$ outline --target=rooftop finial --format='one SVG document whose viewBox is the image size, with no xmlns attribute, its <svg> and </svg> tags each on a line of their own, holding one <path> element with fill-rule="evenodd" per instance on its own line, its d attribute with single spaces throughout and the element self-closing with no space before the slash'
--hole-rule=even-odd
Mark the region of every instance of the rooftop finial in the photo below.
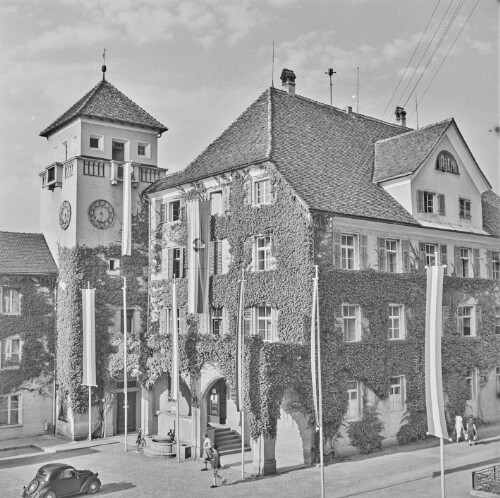
<svg viewBox="0 0 500 498">
<path fill-rule="evenodd" d="M 103 82 L 105 79 L 105 74 L 107 67 L 106 69 L 105 60 L 106 49 L 104 47 L 103 52 L 103 63 L 102 67 L 103 77 Z"/>
</svg>

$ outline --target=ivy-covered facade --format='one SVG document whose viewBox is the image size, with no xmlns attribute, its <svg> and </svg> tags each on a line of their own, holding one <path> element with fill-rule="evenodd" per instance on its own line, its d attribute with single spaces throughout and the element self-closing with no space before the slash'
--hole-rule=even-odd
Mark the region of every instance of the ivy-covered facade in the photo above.
<svg viewBox="0 0 500 498">
<path fill-rule="evenodd" d="M 331 457 L 357 450 L 366 454 L 386 444 L 403 443 L 426 436 L 424 347 L 426 286 L 424 266 L 438 262 L 447 266 L 443 298 L 443 371 L 446 408 L 450 428 L 455 413 L 472 414 L 483 422 L 498 420 L 500 373 L 500 234 L 489 220 L 499 213 L 500 201 L 475 162 L 453 119 L 416 131 L 295 96 L 295 77 L 291 71 L 283 71 L 284 91 L 268 89 L 217 139 L 185 169 L 161 179 L 147 190 L 150 204 L 149 267 L 149 321 L 140 368 L 143 382 L 143 425 L 150 434 L 165 434 L 174 427 L 175 413 L 171 398 L 172 320 L 177 319 L 180 331 L 181 391 L 179 437 L 199 450 L 204 432 L 227 427 L 239 434 L 252 449 L 256 473 L 272 473 L 279 467 L 316 460 L 318 445 L 312 405 L 309 343 L 312 300 L 312 279 L 318 267 L 323 370 L 323 419 L 325 431 L 325 453 Z M 211 200 L 210 281 L 209 314 L 188 314 L 188 262 L 186 203 L 196 200 Z M 244 435 L 234 400 L 237 314 L 242 273 L 245 279 Z M 178 311 L 172 309 L 172 281 L 176 279 Z"/>
<path fill-rule="evenodd" d="M 54 309 L 57 268 L 42 234 L 0 232 L 0 440 L 35 436 L 52 432 L 55 420 L 54 415 L 54 364 L 55 342 L 55 314 Z"/>
</svg>

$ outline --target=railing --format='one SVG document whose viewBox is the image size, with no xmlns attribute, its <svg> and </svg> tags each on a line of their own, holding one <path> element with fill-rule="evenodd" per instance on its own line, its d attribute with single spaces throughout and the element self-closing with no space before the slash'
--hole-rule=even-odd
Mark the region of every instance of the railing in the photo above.
<svg viewBox="0 0 500 498">
<path fill-rule="evenodd" d="M 75 161 L 76 160 L 72 159 L 71 160 L 65 163 L 64 166 L 64 177 L 65 179 L 69 177 L 73 176 L 74 172 L 74 165 Z"/>
<path fill-rule="evenodd" d="M 500 495 L 500 464 L 488 468 L 472 472 L 472 486 L 475 491 L 482 491 L 486 492 Z"/>
</svg>

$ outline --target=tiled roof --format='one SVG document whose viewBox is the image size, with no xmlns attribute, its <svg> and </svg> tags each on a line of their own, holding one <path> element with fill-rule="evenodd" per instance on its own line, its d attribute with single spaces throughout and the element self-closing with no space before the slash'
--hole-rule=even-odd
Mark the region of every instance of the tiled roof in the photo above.
<svg viewBox="0 0 500 498">
<path fill-rule="evenodd" d="M 486 231 L 492 235 L 500 236 L 500 196 L 491 190 L 487 190 L 482 195 L 483 227 Z"/>
<path fill-rule="evenodd" d="M 376 183 L 394 178 L 411 174 L 416 171 L 434 149 L 450 125 L 455 120 L 450 119 L 437 123 L 393 137 L 379 141 L 375 145 L 375 161 L 373 179 Z"/>
<path fill-rule="evenodd" d="M 167 127 L 159 122 L 143 109 L 136 104 L 106 80 L 102 80 L 91 90 L 64 113 L 40 133 L 40 136 L 47 137 L 60 128 L 77 117 L 87 116 L 96 118 L 149 128 L 161 133 L 167 130 Z"/>
<path fill-rule="evenodd" d="M 419 224 L 410 214 L 382 188 L 371 182 L 374 155 L 373 144 L 378 140 L 403 133 L 408 129 L 358 114 L 347 113 L 339 109 L 298 96 L 291 96 L 282 90 L 268 89 L 225 131 L 191 163 L 183 170 L 159 180 L 147 189 L 147 194 L 174 187 L 265 160 L 272 161 L 299 195 L 311 209 L 322 210 L 350 216 L 358 216 L 405 223 Z"/>
<path fill-rule="evenodd" d="M 11 275 L 18 274 L 30 275 L 49 274 L 57 274 L 58 270 L 47 245 L 43 234 L 29 233 L 6 232 L 0 231 L 0 274 L 7 274 Z"/>
</svg>

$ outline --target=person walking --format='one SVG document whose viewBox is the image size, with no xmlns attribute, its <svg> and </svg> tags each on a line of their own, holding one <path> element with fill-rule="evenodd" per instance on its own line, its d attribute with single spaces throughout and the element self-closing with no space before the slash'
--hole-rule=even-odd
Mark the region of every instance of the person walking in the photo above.
<svg viewBox="0 0 500 498">
<path fill-rule="evenodd" d="M 219 453 L 217 449 L 217 445 L 214 444 L 212 448 L 212 458 L 211 463 L 213 471 L 213 485 L 211 485 L 211 489 L 217 487 L 217 478 L 221 479 L 222 484 L 226 484 L 226 479 L 221 476 L 218 474 L 218 470 L 220 466 L 220 458 Z"/>
<path fill-rule="evenodd" d="M 476 444 L 478 443 L 474 440 L 477 435 L 476 427 L 474 423 L 473 415 L 470 415 L 470 416 L 467 422 L 467 430 L 469 445 L 470 447 L 473 443 Z"/>
<path fill-rule="evenodd" d="M 463 427 L 463 419 L 461 415 L 457 414 L 455 418 L 455 426 L 456 438 L 456 442 L 459 442 L 462 433 Z"/>
<path fill-rule="evenodd" d="M 212 444 L 211 440 L 208 435 L 205 432 L 204 437 L 203 444 L 203 448 L 205 455 L 205 460 L 211 460 L 212 456 Z"/>
</svg>

